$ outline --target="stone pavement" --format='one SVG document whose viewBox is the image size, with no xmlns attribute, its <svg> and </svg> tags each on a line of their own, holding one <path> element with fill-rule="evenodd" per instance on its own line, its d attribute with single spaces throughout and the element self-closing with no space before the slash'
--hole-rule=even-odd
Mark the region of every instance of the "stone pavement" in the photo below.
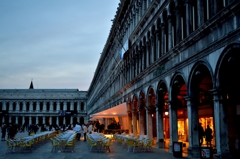
<svg viewBox="0 0 240 159">
<path fill-rule="evenodd" d="M 0 159 L 126 159 L 140 159 L 153 158 L 158 159 L 156 158 L 163 159 L 174 159 L 173 154 L 168 152 L 166 151 L 168 150 L 153 148 L 153 152 L 137 152 L 133 153 L 131 152 L 127 152 L 127 148 L 122 148 L 120 144 L 113 141 L 112 145 L 110 148 L 111 152 L 95 152 L 97 151 L 90 152 L 88 148 L 87 142 L 80 141 L 76 141 L 75 150 L 74 152 L 51 152 L 52 147 L 50 141 L 48 141 L 44 143 L 37 148 L 32 150 L 32 152 L 16 153 L 10 154 L 6 154 L 7 146 L 5 141 L 0 141 Z M 26 133 L 18 133 L 17 136 L 25 136 L 28 134 Z"/>
</svg>

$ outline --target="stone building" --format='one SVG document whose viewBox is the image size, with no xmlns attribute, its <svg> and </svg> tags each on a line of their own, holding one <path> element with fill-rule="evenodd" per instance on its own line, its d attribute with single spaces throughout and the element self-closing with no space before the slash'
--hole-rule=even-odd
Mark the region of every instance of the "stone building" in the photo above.
<svg viewBox="0 0 240 159">
<path fill-rule="evenodd" d="M 199 158 L 200 154 L 199 148 L 200 146 L 198 128 L 200 122 L 205 130 L 208 124 L 213 131 L 212 146 L 216 149 L 218 157 L 232 156 L 239 145 L 240 129 L 237 125 L 240 121 L 240 101 L 238 96 L 240 92 L 240 77 L 237 72 L 240 67 L 240 0 L 234 0 L 121 0 L 117 9 L 108 38 L 104 47 L 90 87 L 87 94 L 88 118 L 100 118 L 105 122 L 110 118 L 117 118 L 125 128 L 135 135 L 146 135 L 150 138 L 155 139 L 158 147 L 166 147 L 172 151 L 173 143 L 179 141 L 185 143 L 189 157 Z M 118 112 L 120 106 L 126 112 Z M 203 146 L 207 145 L 204 140 Z"/>
<path fill-rule="evenodd" d="M 86 105 L 87 99 L 87 91 L 80 91 L 77 89 L 34 89 L 32 81 L 29 89 L 0 89 L 0 119 L 1 117 L 0 124 L 5 123 L 12 123 L 22 125 L 38 124 L 39 125 L 49 125 L 56 124 L 59 126 L 74 124 L 77 122 L 80 122 L 80 118 L 83 117 L 87 123 L 86 115 L 87 117 L 87 109 Z"/>
</svg>

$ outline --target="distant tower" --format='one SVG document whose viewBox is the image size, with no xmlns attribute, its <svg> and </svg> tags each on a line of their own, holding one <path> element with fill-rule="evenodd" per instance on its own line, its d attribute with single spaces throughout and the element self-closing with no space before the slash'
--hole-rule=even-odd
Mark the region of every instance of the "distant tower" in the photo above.
<svg viewBox="0 0 240 159">
<path fill-rule="evenodd" d="M 29 88 L 30 89 L 34 89 L 32 80 Z"/>
</svg>

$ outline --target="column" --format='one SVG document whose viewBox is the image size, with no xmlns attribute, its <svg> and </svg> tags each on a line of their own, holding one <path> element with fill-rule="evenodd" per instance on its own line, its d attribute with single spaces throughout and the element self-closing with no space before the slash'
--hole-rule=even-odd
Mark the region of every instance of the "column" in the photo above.
<svg viewBox="0 0 240 159">
<path fill-rule="evenodd" d="M 9 110 L 13 110 L 13 102 L 10 101 L 9 104 Z"/>
<path fill-rule="evenodd" d="M 223 93 L 218 90 L 213 90 L 214 100 L 214 120 L 215 130 L 216 146 L 217 152 L 221 157 L 222 158 L 229 158 L 229 146 L 228 141 L 229 143 L 228 132 L 228 122 L 227 118 L 228 114 L 228 106 L 226 102 L 224 102 Z"/>
<path fill-rule="evenodd" d="M 19 101 L 16 101 L 16 110 L 19 111 L 20 110 Z"/>
<path fill-rule="evenodd" d="M 173 38 L 172 23 L 172 17 L 170 16 L 168 16 L 168 50 L 171 50 L 173 47 Z"/>
<path fill-rule="evenodd" d="M 161 43 L 162 45 L 161 46 L 162 50 L 161 51 L 163 56 L 166 52 L 166 38 L 165 29 L 165 25 L 163 22 L 161 25 L 161 39 L 162 37 Z"/>
<path fill-rule="evenodd" d="M 50 118 L 50 125 L 52 125 L 52 116 L 48 117 Z"/>
<path fill-rule="evenodd" d="M 38 100 L 36 103 L 36 109 L 38 113 L 40 110 L 40 105 L 38 104 L 40 104 Z"/>
<path fill-rule="evenodd" d="M 39 118 L 40 117 L 36 116 L 36 124 L 39 124 Z"/>
<path fill-rule="evenodd" d="M 60 110 L 60 103 L 61 102 L 57 101 L 57 110 Z"/>
<path fill-rule="evenodd" d="M 46 108 L 46 101 L 43 101 L 43 110 L 45 113 L 47 109 Z"/>
<path fill-rule="evenodd" d="M 63 109 L 66 110 L 67 110 L 67 102 L 65 100 L 63 103 Z M 65 124 L 65 123 L 64 122 L 64 124 Z"/>
<path fill-rule="evenodd" d="M 198 120 L 198 106 L 194 101 L 192 97 L 186 97 L 185 99 L 187 102 L 188 121 L 188 136 L 189 144 L 188 153 L 191 158 L 196 158 L 200 156 L 200 150 L 199 152 L 200 145 L 199 141 L 198 128 L 199 121 Z"/>
<path fill-rule="evenodd" d="M 46 124 L 45 116 L 43 116 L 42 119 L 43 120 L 42 123 L 45 124 Z"/>
<path fill-rule="evenodd" d="M 197 3 L 197 10 L 198 8 L 197 13 L 197 18 L 198 24 L 196 25 L 199 25 L 195 27 L 199 27 L 204 24 L 204 15 L 208 13 L 205 13 L 204 10 L 203 1 L 202 0 L 198 0 Z M 209 2 L 206 0 L 206 4 L 207 3 Z"/>
<path fill-rule="evenodd" d="M 145 135 L 144 131 L 145 127 L 144 116 L 144 109 L 140 109 L 139 112 L 139 125 L 140 131 L 140 135 Z"/>
<path fill-rule="evenodd" d="M 57 125 L 59 125 L 59 117 L 57 115 L 56 120 Z"/>
<path fill-rule="evenodd" d="M 29 104 L 30 104 L 29 111 L 33 111 L 33 101 L 30 101 Z"/>
<path fill-rule="evenodd" d="M 181 12 L 179 6 L 177 6 L 176 9 L 175 14 L 176 12 L 176 27 L 175 25 L 176 29 L 176 37 L 175 35 L 176 39 L 176 44 L 175 45 L 179 43 L 180 42 L 182 38 L 181 25 Z"/>
<path fill-rule="evenodd" d="M 133 135 L 136 136 L 137 136 L 137 111 L 135 110 L 132 111 L 132 117 L 133 121 L 132 125 L 133 123 Z"/>
<path fill-rule="evenodd" d="M 23 111 L 26 111 L 26 101 L 23 101 Z"/>
<path fill-rule="evenodd" d="M 70 124 L 74 123 L 73 122 L 73 117 L 71 115 L 70 120 Z"/>
<path fill-rule="evenodd" d="M 29 124 L 32 124 L 32 116 L 30 116 L 29 119 Z"/>
<path fill-rule="evenodd" d="M 129 134 L 132 134 L 133 133 L 132 124 L 132 114 L 129 110 L 128 114 L 129 128 Z"/>
<path fill-rule="evenodd" d="M 186 36 L 189 36 L 191 33 L 193 29 L 193 25 L 192 21 L 193 23 L 193 18 L 192 9 L 191 0 L 186 0 L 185 7 L 186 5 L 186 15 L 184 15 L 186 19 Z"/>
<path fill-rule="evenodd" d="M 152 115 L 151 111 L 146 108 L 146 119 L 147 125 L 146 123 L 147 127 L 147 135 L 149 139 L 153 139 L 152 124 Z"/>
<path fill-rule="evenodd" d="M 146 67 L 146 63 L 145 61 L 146 59 L 145 60 L 146 55 L 145 57 L 146 51 L 145 53 L 146 50 L 144 46 L 141 47 L 142 59 L 141 57 L 142 61 L 142 69 L 143 71 Z M 133 79 L 133 76 L 132 77 Z"/>
<path fill-rule="evenodd" d="M 22 123 L 25 124 L 25 118 L 26 117 L 22 116 Z"/>
<path fill-rule="evenodd" d="M 2 110 L 7 110 L 6 107 L 6 101 L 3 101 L 3 105 Z"/>
<path fill-rule="evenodd" d="M 159 108 L 159 104 L 156 108 L 156 121 L 157 125 L 156 123 L 157 127 L 157 142 L 156 147 L 159 148 L 164 148 L 164 135 L 163 120 L 163 113 L 162 109 Z"/>
<path fill-rule="evenodd" d="M 52 113 L 53 109 L 53 101 L 50 101 L 50 110 Z"/>
<path fill-rule="evenodd" d="M 70 103 L 70 110 L 74 110 L 74 102 L 72 100 Z"/>
<path fill-rule="evenodd" d="M 18 124 L 18 118 L 20 117 L 16 117 L 16 124 Z"/>
<path fill-rule="evenodd" d="M 77 101 L 77 110 L 80 111 L 80 101 Z"/>
<path fill-rule="evenodd" d="M 156 52 L 157 52 L 156 57 L 158 60 L 161 56 L 161 49 L 160 44 L 161 46 L 160 39 L 161 41 L 160 32 L 159 30 L 156 30 L 156 38 L 157 36 L 156 41 Z"/>
<path fill-rule="evenodd" d="M 150 46 L 149 42 L 146 42 L 146 49 L 145 47 L 146 51 L 145 49 L 146 53 L 146 57 L 145 55 L 146 59 L 145 57 L 146 67 L 145 68 L 149 66 L 149 57 L 150 59 L 149 54 L 149 44 Z"/>
<path fill-rule="evenodd" d="M 178 129 L 177 124 L 178 126 L 177 117 L 177 108 L 174 102 L 169 102 L 169 114 L 170 130 L 170 152 L 172 152 L 173 148 L 172 150 L 173 142 L 177 142 L 178 140 Z"/>
</svg>

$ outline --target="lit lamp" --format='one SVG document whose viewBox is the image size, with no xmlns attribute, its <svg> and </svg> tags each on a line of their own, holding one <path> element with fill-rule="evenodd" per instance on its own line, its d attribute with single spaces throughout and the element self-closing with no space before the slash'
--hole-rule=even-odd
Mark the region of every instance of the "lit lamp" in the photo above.
<svg viewBox="0 0 240 159">
<path fill-rule="evenodd" d="M 169 114 L 168 110 L 167 112 L 166 110 L 164 114 L 167 116 Z"/>
</svg>

